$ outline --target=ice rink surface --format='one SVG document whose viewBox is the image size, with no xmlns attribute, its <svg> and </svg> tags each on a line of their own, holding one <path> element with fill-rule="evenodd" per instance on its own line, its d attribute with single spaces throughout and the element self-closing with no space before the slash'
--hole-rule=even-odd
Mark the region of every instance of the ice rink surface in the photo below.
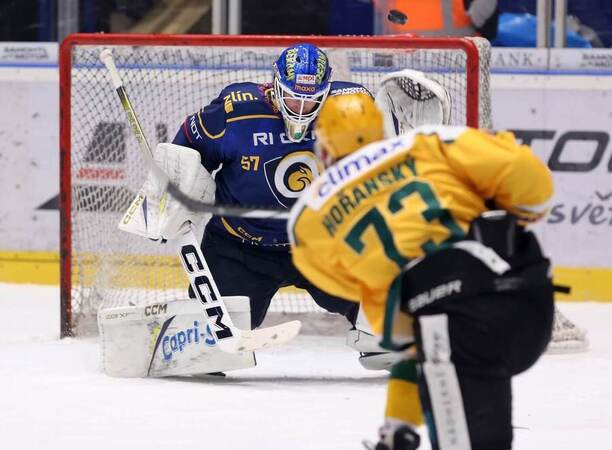
<svg viewBox="0 0 612 450">
<path fill-rule="evenodd" d="M 346 347 L 342 337 L 300 336 L 289 345 L 257 353 L 258 367 L 232 372 L 224 379 L 167 378 L 163 379 L 112 379 L 101 372 L 97 341 L 93 339 L 57 339 L 59 318 L 58 288 L 0 284 L 0 448 L 8 450 L 35 449 L 55 450 L 166 449 L 234 450 L 311 449 L 358 450 L 364 438 L 373 439 L 383 416 L 386 372 L 368 372 L 359 365 L 354 351 Z M 515 450 L 606 450 L 612 448 L 612 305 L 592 303 L 572 304 L 561 303 L 559 307 L 577 324 L 588 329 L 591 348 L 588 353 L 545 356 L 530 370 L 515 379 Z"/>
</svg>

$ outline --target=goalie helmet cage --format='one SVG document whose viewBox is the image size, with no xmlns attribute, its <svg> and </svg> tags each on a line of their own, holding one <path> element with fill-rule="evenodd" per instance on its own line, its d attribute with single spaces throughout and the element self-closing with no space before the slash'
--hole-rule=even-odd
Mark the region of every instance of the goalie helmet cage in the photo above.
<svg viewBox="0 0 612 450">
<path fill-rule="evenodd" d="M 419 70 L 443 85 L 452 97 L 451 124 L 491 127 L 489 79 L 490 44 L 482 38 L 420 38 L 407 36 L 361 37 L 172 35 L 72 34 L 63 41 L 60 48 L 60 184 L 61 336 L 95 333 L 97 309 L 101 306 L 124 306 L 130 304 L 155 304 L 186 295 L 187 281 L 172 245 L 160 245 L 139 237 L 120 232 L 116 225 L 144 180 L 147 169 L 99 55 L 103 49 L 110 49 L 150 145 L 171 140 L 187 116 L 208 104 L 227 84 L 246 81 L 264 83 L 272 81 L 272 64 L 282 49 L 299 42 L 308 42 L 323 48 L 329 56 L 334 79 L 359 82 L 375 94 L 380 78 L 391 72 L 407 68 Z M 321 311 L 306 294 L 289 291 L 274 298 L 270 311 L 301 312 Z M 231 101 L 244 101 L 237 92 L 235 98 L 226 100 L 225 108 L 232 108 Z"/>
</svg>

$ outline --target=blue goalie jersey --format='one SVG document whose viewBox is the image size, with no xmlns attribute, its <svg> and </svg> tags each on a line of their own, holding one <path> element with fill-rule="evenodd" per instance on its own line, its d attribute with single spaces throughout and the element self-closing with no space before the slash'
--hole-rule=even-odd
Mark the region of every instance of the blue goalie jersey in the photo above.
<svg viewBox="0 0 612 450">
<path fill-rule="evenodd" d="M 195 149 L 201 154 L 202 164 L 211 173 L 219 168 L 215 176 L 216 186 L 216 204 L 290 208 L 303 191 L 322 170 L 313 152 L 314 139 L 311 128 L 300 143 L 291 142 L 285 135 L 284 120 L 272 100 L 273 89 L 271 84 L 237 83 L 226 87 L 214 101 L 196 113 L 188 116 L 175 137 L 173 143 Z M 208 225 L 229 234 L 239 240 L 257 245 L 285 248 L 288 244 L 285 221 L 276 219 L 247 219 L 213 216 Z M 329 95 L 362 92 L 370 93 L 363 86 L 354 83 L 335 81 L 331 83 Z"/>
</svg>

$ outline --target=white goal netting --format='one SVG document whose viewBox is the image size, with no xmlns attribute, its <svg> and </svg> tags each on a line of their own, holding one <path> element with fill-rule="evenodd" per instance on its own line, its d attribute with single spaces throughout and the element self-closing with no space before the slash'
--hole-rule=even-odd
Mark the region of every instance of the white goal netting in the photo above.
<svg viewBox="0 0 612 450">
<path fill-rule="evenodd" d="M 62 111 L 62 280 L 64 311 L 64 333 L 82 334 L 95 330 L 95 317 L 99 307 L 157 303 L 185 296 L 188 283 L 172 245 L 161 245 L 119 231 L 116 225 L 146 176 L 146 167 L 99 55 L 104 48 L 111 49 L 131 100 L 151 145 L 172 140 L 187 115 L 200 109 L 212 100 L 230 83 L 246 81 L 265 83 L 272 81 L 272 65 L 282 49 L 294 42 L 272 44 L 263 38 L 236 38 L 233 42 L 220 45 L 210 37 L 202 36 L 197 40 L 157 37 L 120 40 L 111 36 L 84 37 L 63 45 L 61 63 Z M 428 39 L 429 45 L 415 39 L 335 38 L 332 42 L 310 37 L 309 41 L 323 47 L 329 55 L 336 78 L 362 83 L 375 94 L 380 79 L 387 73 L 406 68 L 420 70 L 446 87 L 452 99 L 451 123 L 491 127 L 489 79 L 490 46 L 484 39 Z M 308 296 L 295 290 L 285 290 L 272 301 L 271 311 L 294 312 L 311 312 L 319 310 Z M 477 50 L 468 59 L 465 46 Z M 475 110 L 478 123 L 469 122 Z M 479 77 L 477 84 L 470 83 L 476 73 Z"/>
</svg>

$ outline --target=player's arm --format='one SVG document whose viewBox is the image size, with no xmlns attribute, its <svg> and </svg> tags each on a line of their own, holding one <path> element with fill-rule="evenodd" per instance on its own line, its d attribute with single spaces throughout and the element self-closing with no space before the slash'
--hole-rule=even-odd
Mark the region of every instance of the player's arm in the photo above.
<svg viewBox="0 0 612 450">
<path fill-rule="evenodd" d="M 202 165 L 210 172 L 218 168 L 223 161 L 222 143 L 226 127 L 226 114 L 224 102 L 224 98 L 226 90 L 224 89 L 217 98 L 208 105 L 195 113 L 189 115 L 181 125 L 174 138 L 172 143 L 182 146 L 192 148 L 200 153 Z"/>
<path fill-rule="evenodd" d="M 456 140 L 445 146 L 445 153 L 450 165 L 473 185 L 483 198 L 492 199 L 496 205 L 514 214 L 523 222 L 533 222 L 544 216 L 548 209 L 548 201 L 553 193 L 553 179 L 550 171 L 528 146 L 519 144 L 511 132 L 502 132 L 495 134 L 473 129 L 466 129 Z"/>
</svg>

